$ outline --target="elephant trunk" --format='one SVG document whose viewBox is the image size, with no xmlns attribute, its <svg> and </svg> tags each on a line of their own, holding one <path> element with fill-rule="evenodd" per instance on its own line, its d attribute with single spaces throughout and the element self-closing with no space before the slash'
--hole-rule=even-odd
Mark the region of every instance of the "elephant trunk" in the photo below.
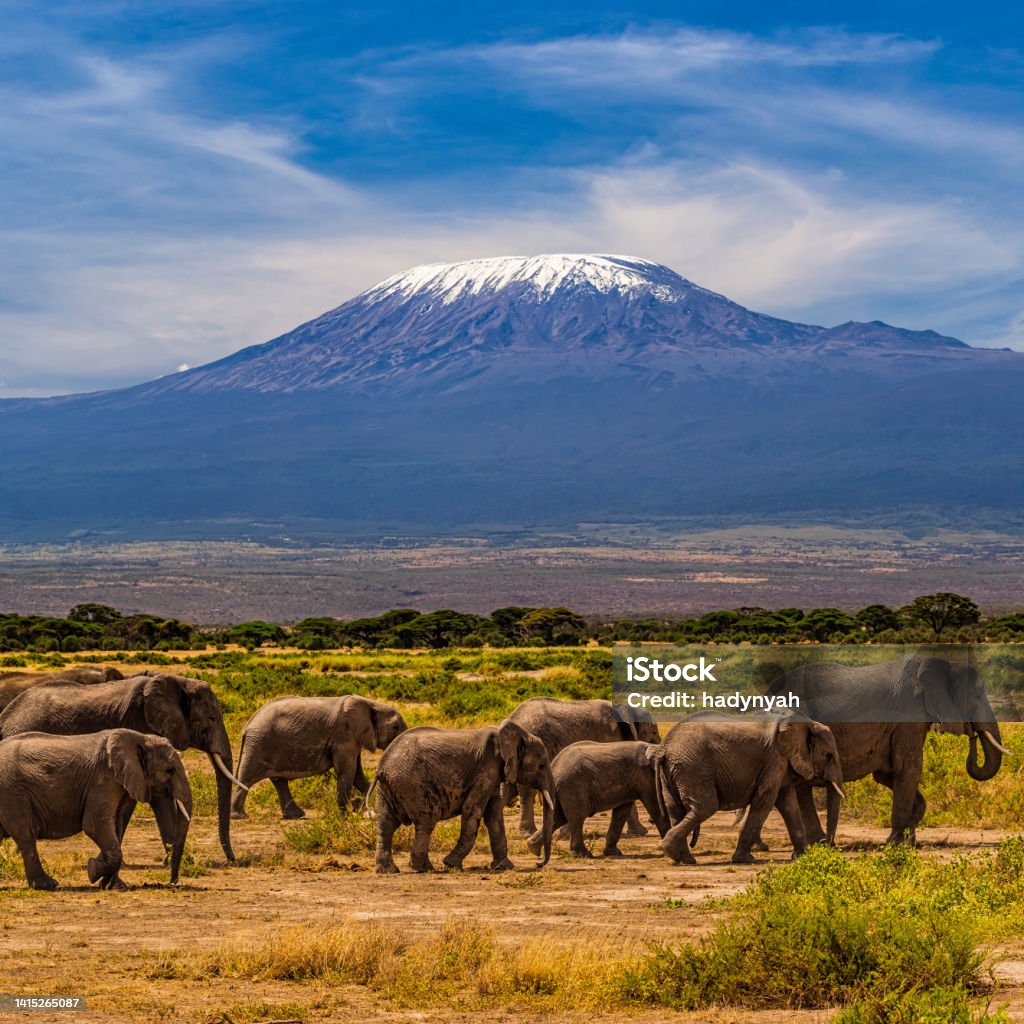
<svg viewBox="0 0 1024 1024">
<path fill-rule="evenodd" d="M 840 807 L 842 798 L 834 787 L 830 785 L 826 795 L 826 843 L 830 846 L 834 846 L 840 814 Z"/>
<path fill-rule="evenodd" d="M 179 780 L 176 776 L 174 781 L 172 802 L 175 813 L 176 825 L 170 859 L 170 884 L 177 884 L 192 813 L 192 797 L 191 790 L 186 779 Z"/>
<path fill-rule="evenodd" d="M 974 726 L 970 736 L 970 747 L 966 765 L 967 774 L 976 781 L 987 781 L 994 777 L 1000 769 L 1004 749 L 1002 745 L 998 725 L 994 722 Z M 978 747 L 979 739 L 984 753 L 984 762 L 979 764 Z"/>
<path fill-rule="evenodd" d="M 233 863 L 236 859 L 231 845 L 230 832 L 230 823 L 232 788 L 235 781 L 232 775 L 232 754 L 226 731 L 222 725 L 208 751 L 215 775 L 217 788 L 218 833 L 221 846 L 228 861 Z"/>
<path fill-rule="evenodd" d="M 547 865 L 550 859 L 552 847 L 554 812 L 553 801 L 544 800 L 543 805 L 542 841 L 543 847 L 543 858 L 540 865 L 542 867 Z"/>
</svg>

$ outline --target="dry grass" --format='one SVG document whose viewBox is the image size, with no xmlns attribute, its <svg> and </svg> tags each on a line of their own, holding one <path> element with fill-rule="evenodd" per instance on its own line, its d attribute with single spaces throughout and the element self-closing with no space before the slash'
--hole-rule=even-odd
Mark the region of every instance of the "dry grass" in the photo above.
<svg viewBox="0 0 1024 1024">
<path fill-rule="evenodd" d="M 451 919 L 431 939 L 408 940 L 398 929 L 359 922 L 316 930 L 293 928 L 239 944 L 227 943 L 210 954 L 174 952 L 158 957 L 148 972 L 151 978 L 188 980 L 209 977 L 237 978 L 265 981 L 321 982 L 331 985 L 361 985 L 373 990 L 397 1007 L 474 1005 L 483 1001 L 510 1005 L 521 1002 L 553 1008 L 600 1005 L 607 995 L 601 979 L 608 976 L 609 964 L 621 965 L 625 958 L 621 946 L 581 943 L 566 945 L 547 939 L 536 939 L 512 948 L 497 943 L 494 933 L 463 919 Z"/>
</svg>

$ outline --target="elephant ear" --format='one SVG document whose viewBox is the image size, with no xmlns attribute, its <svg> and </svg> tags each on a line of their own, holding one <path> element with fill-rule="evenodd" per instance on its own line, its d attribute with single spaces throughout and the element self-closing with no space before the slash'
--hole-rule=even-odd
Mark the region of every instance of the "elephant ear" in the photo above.
<svg viewBox="0 0 1024 1024">
<path fill-rule="evenodd" d="M 781 721 L 778 727 L 777 740 L 780 751 L 797 774 L 806 779 L 813 779 L 815 774 L 811 753 L 812 735 L 812 726 L 810 722 L 789 718 Z"/>
<path fill-rule="evenodd" d="M 357 742 L 364 749 L 372 753 L 376 748 L 378 744 L 376 712 L 371 702 L 363 697 L 351 696 L 345 699 L 343 706 L 343 713 L 345 724 Z"/>
<path fill-rule="evenodd" d="M 616 729 L 620 738 L 625 741 L 635 741 L 639 739 L 638 728 L 632 713 L 632 709 L 613 703 L 611 710 Z"/>
<path fill-rule="evenodd" d="M 517 782 L 521 747 L 526 743 L 527 733 L 516 723 L 509 719 L 505 719 L 499 727 L 496 739 L 499 755 L 503 762 L 503 778 L 506 783 L 513 783 Z"/>
<path fill-rule="evenodd" d="M 145 763 L 145 741 L 143 735 L 130 730 L 118 729 L 110 732 L 106 741 L 106 754 L 107 762 L 115 778 L 135 802 L 147 802 L 151 799 Z"/>
<path fill-rule="evenodd" d="M 965 730 L 962 711 L 958 706 L 955 699 L 955 679 L 948 662 L 940 658 L 923 658 L 918 662 L 912 682 L 914 696 L 923 700 L 927 721 L 939 724 L 943 731 L 962 734 Z"/>
<path fill-rule="evenodd" d="M 190 746 L 190 735 L 187 721 L 183 709 L 181 686 L 174 677 L 162 675 L 152 677 L 143 685 L 144 715 L 147 724 L 153 732 L 167 739 L 176 750 L 184 750 Z"/>
</svg>

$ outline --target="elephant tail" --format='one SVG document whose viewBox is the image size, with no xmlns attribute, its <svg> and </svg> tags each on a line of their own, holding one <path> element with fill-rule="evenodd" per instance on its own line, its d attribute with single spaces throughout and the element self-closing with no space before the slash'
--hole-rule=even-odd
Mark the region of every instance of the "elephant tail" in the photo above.
<svg viewBox="0 0 1024 1024">
<path fill-rule="evenodd" d="M 371 805 L 371 797 L 374 796 L 378 782 L 378 777 L 375 772 L 374 777 L 365 796 L 363 810 L 364 817 L 371 819 L 376 818 L 375 809 L 375 801 Z"/>
<path fill-rule="evenodd" d="M 237 770 L 240 778 L 241 776 L 243 759 L 246 742 L 246 732 L 243 730 L 240 742 L 237 763 Z"/>
<path fill-rule="evenodd" d="M 664 820 L 672 827 L 682 818 L 682 809 L 681 802 L 676 792 L 666 765 L 666 757 L 664 751 L 659 751 L 655 760 L 655 777 L 658 806 Z"/>
</svg>

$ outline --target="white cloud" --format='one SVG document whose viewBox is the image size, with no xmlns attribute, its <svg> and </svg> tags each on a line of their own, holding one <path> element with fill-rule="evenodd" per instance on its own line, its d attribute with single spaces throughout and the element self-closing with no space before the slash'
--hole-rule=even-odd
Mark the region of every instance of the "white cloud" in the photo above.
<svg viewBox="0 0 1024 1024">
<path fill-rule="evenodd" d="M 771 39 L 728 31 L 687 28 L 664 32 L 635 30 L 613 35 L 582 35 L 525 44 L 507 41 L 405 59 L 410 64 L 419 58 L 429 62 L 462 58 L 487 63 L 529 81 L 533 85 L 555 82 L 574 87 L 602 86 L 614 83 L 633 92 L 666 86 L 689 74 L 742 66 L 768 66 L 798 69 L 864 64 L 901 63 L 926 59 L 940 49 L 939 41 L 910 39 L 892 34 L 851 34 L 837 30 L 820 30 Z"/>
</svg>

